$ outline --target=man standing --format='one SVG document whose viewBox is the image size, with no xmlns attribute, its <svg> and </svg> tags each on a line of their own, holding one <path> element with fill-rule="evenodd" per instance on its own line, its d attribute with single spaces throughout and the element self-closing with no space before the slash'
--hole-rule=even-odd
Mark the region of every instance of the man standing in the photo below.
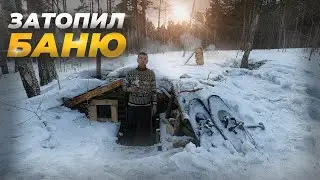
<svg viewBox="0 0 320 180">
<path fill-rule="evenodd" d="M 130 142 L 128 143 L 133 143 L 137 145 L 151 145 L 153 142 L 153 135 L 152 118 L 155 114 L 157 109 L 157 98 L 156 81 L 154 72 L 146 67 L 148 60 L 148 55 L 142 51 L 138 56 L 137 61 L 138 63 L 138 67 L 134 69 L 129 71 L 126 76 L 123 86 L 124 91 L 128 92 L 129 94 L 127 113 L 127 122 L 125 123 L 124 134 Z"/>
</svg>

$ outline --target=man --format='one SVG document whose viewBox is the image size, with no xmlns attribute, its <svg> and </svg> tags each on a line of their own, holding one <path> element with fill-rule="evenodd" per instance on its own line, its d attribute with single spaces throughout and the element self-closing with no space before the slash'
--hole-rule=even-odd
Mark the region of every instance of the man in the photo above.
<svg viewBox="0 0 320 180">
<path fill-rule="evenodd" d="M 127 115 L 127 119 L 126 126 L 123 133 L 130 141 L 135 141 L 128 143 L 133 143 L 137 145 L 151 145 L 153 142 L 152 116 L 154 116 L 156 112 L 157 106 L 157 99 L 156 82 L 155 75 L 153 71 L 147 68 L 148 59 L 148 55 L 144 52 L 140 52 L 137 59 L 138 67 L 134 69 L 129 71 L 126 76 L 123 86 L 124 91 L 128 92 L 129 96 L 128 101 Z"/>
</svg>

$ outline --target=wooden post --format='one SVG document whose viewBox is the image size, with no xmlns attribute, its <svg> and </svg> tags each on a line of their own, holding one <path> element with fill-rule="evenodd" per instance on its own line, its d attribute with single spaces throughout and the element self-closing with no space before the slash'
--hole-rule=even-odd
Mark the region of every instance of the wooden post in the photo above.
<svg viewBox="0 0 320 180">
<path fill-rule="evenodd" d="M 167 110 L 166 111 L 166 117 L 168 120 L 171 113 L 173 103 L 175 98 L 174 94 L 171 94 L 171 97 L 169 101 Z M 172 91 L 173 93 L 173 90 Z"/>
<path fill-rule="evenodd" d="M 89 119 L 93 121 L 97 121 L 97 109 L 96 105 L 90 105 L 88 108 L 89 115 Z"/>
<path fill-rule="evenodd" d="M 113 106 L 115 105 L 111 106 L 111 117 L 113 122 L 118 122 L 118 106 Z"/>
<path fill-rule="evenodd" d="M 160 129 L 156 129 L 156 144 L 160 143 Z"/>
</svg>

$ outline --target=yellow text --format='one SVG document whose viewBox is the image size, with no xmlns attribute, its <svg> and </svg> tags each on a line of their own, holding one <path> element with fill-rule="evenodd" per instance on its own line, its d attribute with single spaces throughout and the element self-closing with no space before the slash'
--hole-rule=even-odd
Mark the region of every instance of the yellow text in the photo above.
<svg viewBox="0 0 320 180">
<path fill-rule="evenodd" d="M 12 33 L 10 39 L 7 57 L 38 57 L 42 54 L 48 54 L 52 57 L 69 57 L 72 49 L 77 49 L 76 57 L 96 57 L 99 50 L 103 56 L 110 58 L 114 58 L 120 56 L 124 51 L 126 47 L 127 42 L 125 37 L 120 33 L 113 32 L 105 35 L 101 38 L 101 33 L 92 33 L 91 41 L 89 43 L 89 33 L 81 33 L 79 38 L 75 40 L 74 33 L 65 33 L 64 40 L 62 46 L 61 53 L 59 54 L 56 41 L 53 33 L 45 33 L 42 37 L 37 44 L 33 50 L 31 43 L 32 37 L 32 33 Z M 113 40 L 117 41 L 117 47 L 111 51 L 109 48 L 109 43 Z"/>
</svg>

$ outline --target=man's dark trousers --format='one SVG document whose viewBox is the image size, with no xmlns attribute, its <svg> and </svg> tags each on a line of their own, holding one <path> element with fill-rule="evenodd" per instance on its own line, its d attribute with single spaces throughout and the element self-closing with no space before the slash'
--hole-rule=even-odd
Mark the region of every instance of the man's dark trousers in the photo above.
<svg viewBox="0 0 320 180">
<path fill-rule="evenodd" d="M 154 142 L 153 134 L 152 119 L 152 110 L 151 105 L 145 106 L 132 106 L 128 105 L 127 110 L 127 125 L 125 134 L 130 142 L 127 143 L 131 144 L 144 146 L 147 145 L 152 145 Z"/>
</svg>

